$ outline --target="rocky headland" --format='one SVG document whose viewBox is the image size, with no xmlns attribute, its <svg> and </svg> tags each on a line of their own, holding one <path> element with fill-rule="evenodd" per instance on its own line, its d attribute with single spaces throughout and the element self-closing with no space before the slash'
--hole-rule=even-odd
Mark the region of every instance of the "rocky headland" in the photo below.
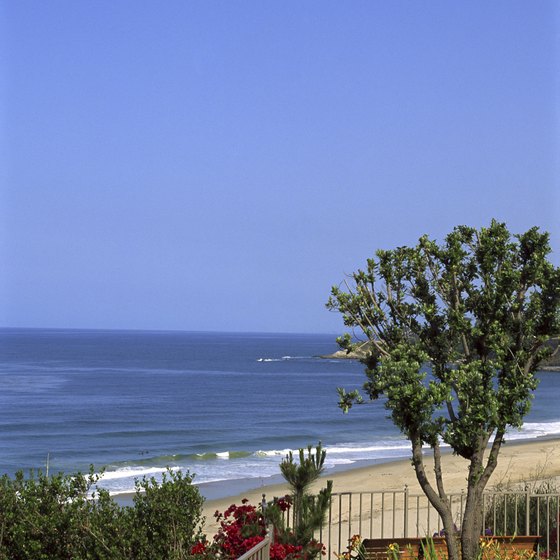
<svg viewBox="0 0 560 560">
<path fill-rule="evenodd" d="M 368 342 L 364 342 L 357 345 L 357 346 L 352 352 L 348 352 L 342 349 L 328 355 L 321 356 L 321 358 L 332 359 L 341 359 L 360 360 L 366 357 L 369 351 L 370 343 Z M 553 347 L 554 354 L 550 357 L 543 361 L 539 368 L 540 370 L 549 371 L 560 371 L 560 349 L 557 348 L 560 344 L 560 337 L 551 338 L 548 344 Z"/>
</svg>

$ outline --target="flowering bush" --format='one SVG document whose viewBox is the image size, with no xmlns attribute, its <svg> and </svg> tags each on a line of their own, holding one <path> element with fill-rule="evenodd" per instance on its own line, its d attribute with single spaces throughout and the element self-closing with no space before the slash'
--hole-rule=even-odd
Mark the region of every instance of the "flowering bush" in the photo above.
<svg viewBox="0 0 560 560">
<path fill-rule="evenodd" d="M 488 539 L 481 539 L 480 546 L 480 560 L 532 560 L 537 554 L 533 551 L 514 549 L 506 543 L 500 542 L 492 538 Z"/>
<path fill-rule="evenodd" d="M 300 545 L 296 545 L 288 544 L 276 543 L 271 546 L 270 556 L 271 560 L 298 559 L 306 558 L 302 555 L 303 547 Z"/>
<path fill-rule="evenodd" d="M 335 552 L 335 556 L 340 560 L 365 560 L 366 556 L 366 552 L 360 535 L 353 535 L 348 541 L 348 545 L 346 551 L 339 554 Z"/>
<path fill-rule="evenodd" d="M 327 486 L 316 495 L 308 494 L 309 485 L 318 478 L 323 470 L 326 453 L 319 442 L 314 453 L 309 445 L 306 456 L 303 448 L 299 450 L 299 464 L 294 461 L 293 452 L 289 453 L 280 465 L 282 474 L 291 487 L 292 494 L 266 503 L 264 494 L 261 511 L 249 504 L 247 499 L 242 500 L 242 506 L 231 505 L 223 514 L 216 512 L 215 516 L 221 527 L 210 545 L 202 541 L 192 546 L 191 553 L 197 560 L 205 560 L 217 556 L 226 560 L 234 560 L 255 546 L 265 538 L 267 525 L 272 525 L 274 532 L 270 555 L 271 560 L 313 560 L 321 555 L 326 555 L 325 547 L 314 538 L 314 534 L 322 525 L 330 503 L 332 488 L 332 481 L 327 481 Z M 287 526 L 291 519 L 293 527 Z"/>
<path fill-rule="evenodd" d="M 193 560 L 209 560 L 218 557 L 225 560 L 234 560 L 263 540 L 266 534 L 266 523 L 272 519 L 278 520 L 283 514 L 288 515 L 291 505 L 291 498 L 287 496 L 282 498 L 276 498 L 266 506 L 266 517 L 261 510 L 248 503 L 248 499 L 243 499 L 240 506 L 234 504 L 222 513 L 216 511 L 214 516 L 220 524 L 220 528 L 214 537 L 212 544 L 205 540 L 201 540 L 194 545 L 190 551 Z M 274 540 L 270 550 L 270 560 L 311 560 L 321 554 L 325 555 L 325 547 L 314 539 L 304 543 L 298 543 L 294 533 L 282 525 L 274 526 Z"/>
<path fill-rule="evenodd" d="M 191 556 L 196 557 L 194 558 L 200 557 L 204 557 L 207 555 L 208 551 L 208 545 L 207 541 L 203 540 L 201 540 L 191 547 L 191 551 L 190 552 Z"/>
<path fill-rule="evenodd" d="M 265 521 L 262 512 L 258 510 L 255 506 L 248 504 L 248 499 L 243 499 L 241 507 L 233 504 L 222 514 L 218 511 L 213 515 L 220 524 L 220 528 L 218 532 L 214 537 L 214 548 L 218 550 L 222 558 L 230 559 L 235 559 L 264 539 L 266 532 Z"/>
</svg>

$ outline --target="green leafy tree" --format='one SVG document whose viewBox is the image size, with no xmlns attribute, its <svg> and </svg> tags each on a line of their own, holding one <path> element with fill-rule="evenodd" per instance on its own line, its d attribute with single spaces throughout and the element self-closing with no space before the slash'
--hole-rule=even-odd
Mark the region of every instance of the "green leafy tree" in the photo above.
<svg viewBox="0 0 560 560">
<path fill-rule="evenodd" d="M 463 559 L 474 560 L 479 552 L 479 537 L 482 527 L 482 494 L 493 471 L 508 428 L 519 427 L 528 411 L 537 381 L 534 374 L 540 363 L 552 351 L 546 340 L 560 331 L 560 270 L 549 262 L 549 236 L 535 227 L 522 234 L 512 236 L 504 224 L 492 221 L 490 227 L 478 230 L 464 226 L 457 226 L 440 245 L 424 235 L 416 246 L 377 251 L 376 257 L 367 261 L 367 268 L 351 275 L 343 287 L 333 287 L 327 307 L 342 314 L 345 325 L 367 339 L 369 351 L 362 360 L 366 367 L 365 395 L 373 401 L 384 394 L 393 422 L 412 443 L 412 461 L 420 486 L 442 518 L 450 560 L 459 558 L 459 548 L 454 535 L 452 512 L 445 492 L 440 446 L 442 442 L 449 444 L 454 452 L 468 461 L 467 497 L 461 530 L 461 546 Z M 339 389 L 340 405 L 345 412 L 355 403 L 364 402 L 360 392 Z M 422 447 L 429 444 L 433 454 L 435 486 L 428 479 Z M 355 345 L 351 336 L 347 334 L 337 340 L 350 352 Z"/>
</svg>

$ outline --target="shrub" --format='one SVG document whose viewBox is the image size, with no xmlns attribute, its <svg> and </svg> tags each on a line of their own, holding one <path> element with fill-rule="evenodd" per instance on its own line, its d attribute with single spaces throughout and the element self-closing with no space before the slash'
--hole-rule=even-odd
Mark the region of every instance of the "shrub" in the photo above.
<svg viewBox="0 0 560 560">
<path fill-rule="evenodd" d="M 33 473 L 27 478 L 19 471 L 13 479 L 5 475 L 0 478 L 0 560 L 182 560 L 190 557 L 190 549 L 199 537 L 202 521 L 201 513 L 203 501 L 189 474 L 167 471 L 160 485 L 153 479 L 137 481 L 133 507 L 120 507 L 105 490 L 96 490 L 91 494 L 99 477 L 93 474 L 93 467 L 87 476 L 80 474 L 47 476 L 41 472 Z"/>
<path fill-rule="evenodd" d="M 193 478 L 189 473 L 167 470 L 160 484 L 153 478 L 136 482 L 136 493 L 134 499 L 134 506 L 129 513 L 128 525 L 133 527 L 134 540 L 133 545 L 134 558 L 141 560 L 179 560 L 188 556 L 192 547 L 201 537 L 200 527 L 203 521 L 201 513 L 204 500 L 196 487 L 192 485 Z"/>
<path fill-rule="evenodd" d="M 29 478 L 24 478 L 23 472 L 18 472 L 13 480 L 6 475 L 0 478 L 0 559 L 21 560 L 63 560 L 83 557 L 84 546 L 88 539 L 86 527 L 90 508 L 87 499 L 87 494 L 90 488 L 97 480 L 92 473 L 87 477 L 80 474 L 73 477 L 65 476 L 60 474 L 49 478 L 42 473 L 31 473 Z"/>
</svg>

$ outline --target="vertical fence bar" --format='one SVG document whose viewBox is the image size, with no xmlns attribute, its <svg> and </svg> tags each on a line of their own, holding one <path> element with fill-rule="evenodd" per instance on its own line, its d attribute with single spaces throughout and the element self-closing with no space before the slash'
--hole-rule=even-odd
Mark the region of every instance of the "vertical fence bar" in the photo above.
<svg viewBox="0 0 560 560">
<path fill-rule="evenodd" d="M 408 538 L 408 506 L 409 508 L 408 499 L 408 487 L 406 484 L 404 489 L 403 504 L 403 509 L 404 535 L 403 533 L 404 538 Z"/>
<path fill-rule="evenodd" d="M 420 515 L 420 498 L 418 495 L 416 498 L 416 532 L 415 536 L 418 537 L 419 535 Z"/>
<path fill-rule="evenodd" d="M 503 534 L 506 535 L 508 534 L 507 525 L 507 509 L 508 499 L 508 495 L 506 492 L 503 497 L 504 502 L 503 503 L 504 515 L 504 519 Z"/>
<path fill-rule="evenodd" d="M 382 492 L 381 495 L 381 538 L 384 538 L 384 527 L 385 507 L 385 492 Z"/>
<path fill-rule="evenodd" d="M 547 496 L 546 499 L 546 549 L 550 551 L 550 496 Z"/>
<path fill-rule="evenodd" d="M 373 499 L 374 495 L 372 491 L 370 494 L 370 538 L 373 538 L 373 512 L 374 510 L 373 505 L 374 501 Z"/>
<path fill-rule="evenodd" d="M 392 502 L 392 537 L 394 537 L 395 533 L 395 521 L 396 521 L 395 517 L 396 517 L 395 513 L 396 507 L 395 508 L 396 502 L 396 493 L 397 492 L 393 491 L 392 496 L 393 497 Z"/>
<path fill-rule="evenodd" d="M 530 534 L 530 490 L 528 484 L 526 487 L 526 502 L 525 529 L 525 534 L 528 535 Z"/>
<path fill-rule="evenodd" d="M 536 533 L 534 534 L 538 534 L 539 533 L 540 525 L 540 496 L 537 496 L 536 500 L 537 502 L 537 513 L 536 518 L 537 516 L 536 527 Z"/>
<path fill-rule="evenodd" d="M 338 523 L 338 546 L 340 552 L 342 549 L 342 505 L 341 501 L 342 499 L 342 495 L 340 495 L 339 498 L 339 502 Z"/>
<path fill-rule="evenodd" d="M 362 524 L 363 510 L 362 497 L 363 495 L 360 491 L 359 496 L 359 517 L 358 534 L 362 536 Z"/>
<path fill-rule="evenodd" d="M 556 527 L 555 529 L 556 533 L 556 558 L 560 557 L 560 496 L 556 496 L 556 523 L 555 521 Z"/>
<path fill-rule="evenodd" d="M 369 497 L 369 538 L 371 539 L 373 536 L 373 492 L 370 492 Z"/>
<path fill-rule="evenodd" d="M 333 500 L 331 496 L 330 507 L 329 506 L 328 520 L 328 558 L 332 557 L 332 536 L 331 538 L 332 532 L 332 510 Z M 340 550 L 337 552 L 341 552 Z"/>
<path fill-rule="evenodd" d="M 349 503 L 348 524 L 348 537 L 347 537 L 349 540 L 352 536 L 352 493 L 349 493 Z"/>
</svg>

